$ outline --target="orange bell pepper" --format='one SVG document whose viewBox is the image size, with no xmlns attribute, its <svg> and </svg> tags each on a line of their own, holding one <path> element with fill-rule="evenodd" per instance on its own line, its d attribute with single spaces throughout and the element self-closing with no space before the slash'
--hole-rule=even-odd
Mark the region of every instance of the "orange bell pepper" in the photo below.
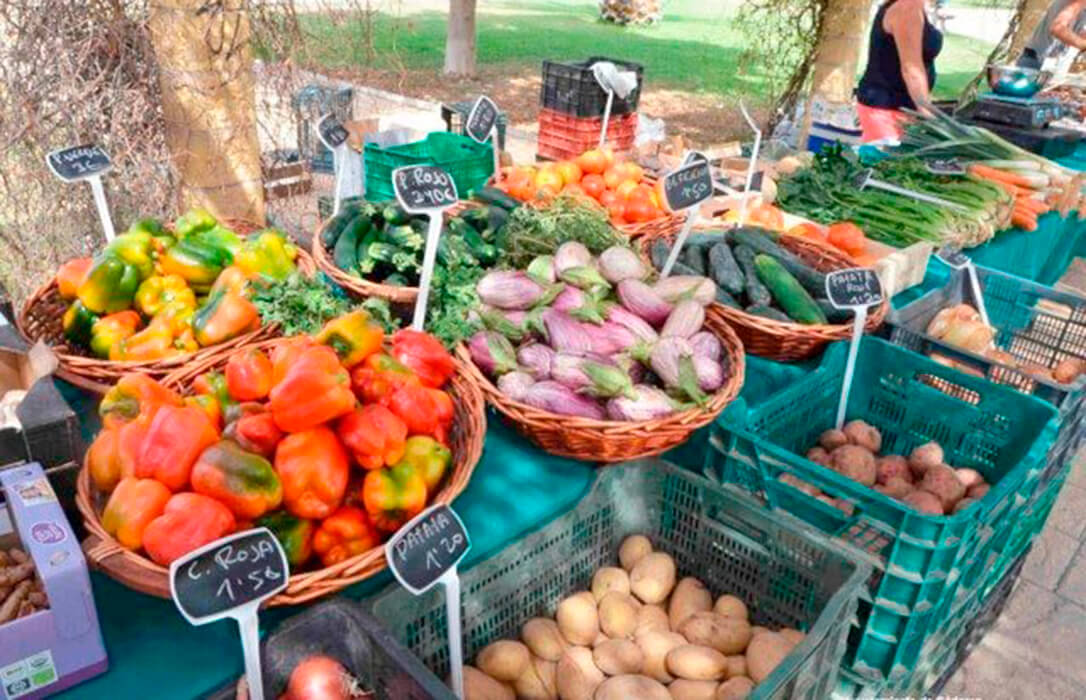
<svg viewBox="0 0 1086 700">
<path fill-rule="evenodd" d="M 455 362 L 452 356 L 438 340 L 432 335 L 409 328 L 397 330 L 392 339 L 392 355 L 404 365 L 411 369 L 423 385 L 434 388 L 441 388 L 448 380 L 455 370 Z"/>
<path fill-rule="evenodd" d="M 266 354 L 258 348 L 251 348 L 244 350 L 240 350 L 231 355 L 225 369 L 227 388 L 231 397 L 239 401 L 255 401 L 265 398 L 268 394 L 272 387 L 272 363 Z"/>
<path fill-rule="evenodd" d="M 270 392 L 270 409 L 279 428 L 286 432 L 299 432 L 309 430 L 349 412 L 354 408 L 355 398 L 350 388 L 350 378 L 332 349 L 320 346 L 304 349 L 282 379 Z"/>
<path fill-rule="evenodd" d="M 177 407 L 164 405 L 156 414 L 145 437 L 135 474 L 141 478 L 155 478 L 174 492 L 180 491 L 188 485 L 192 467 L 201 453 L 220 439 L 218 432 L 208 416 L 203 410 L 190 406 Z"/>
<path fill-rule="evenodd" d="M 188 492 L 176 494 L 169 498 L 162 513 L 148 524 L 143 532 L 142 545 L 152 560 L 163 566 L 167 566 L 176 559 L 202 546 L 210 543 L 234 531 L 237 525 L 234 516 L 228 508 L 217 500 L 201 494 Z"/>
<path fill-rule="evenodd" d="M 272 387 L 278 385 L 286 375 L 288 370 L 297 360 L 306 349 L 313 346 L 312 340 L 307 336 L 301 336 L 277 343 L 270 353 L 270 358 L 272 365 Z"/>
<path fill-rule="evenodd" d="M 383 353 L 376 353 L 367 357 L 365 361 L 351 370 L 352 389 L 360 401 L 365 404 L 376 403 L 387 406 L 393 393 L 405 384 L 420 385 L 420 379 L 410 368 L 391 356 Z"/>
<path fill-rule="evenodd" d="M 145 528 L 162 513 L 171 496 L 169 489 L 153 479 L 138 479 L 129 477 L 120 480 L 110 497 L 103 512 L 101 523 L 106 532 L 114 536 L 121 545 L 129 549 L 136 550 L 141 547 Z"/>
<path fill-rule="evenodd" d="M 344 506 L 322 521 L 313 536 L 312 547 L 319 556 L 323 565 L 328 567 L 370 550 L 380 545 L 381 538 L 364 510 L 350 506 Z"/>
<path fill-rule="evenodd" d="M 371 404 L 354 410 L 340 419 L 337 425 L 337 434 L 361 467 L 370 470 L 393 465 L 403 457 L 407 435 L 407 427 L 403 420 L 384 407 L 376 404 Z"/>
<path fill-rule="evenodd" d="M 369 471 L 364 479 L 362 491 L 365 509 L 376 526 L 382 531 L 393 532 L 425 508 L 427 497 L 427 488 L 424 478 L 412 464 L 402 462 L 392 467 Z"/>
<path fill-rule="evenodd" d="M 368 312 L 363 309 L 359 309 L 329 321 L 324 326 L 313 338 L 317 343 L 329 346 L 335 351 L 344 367 L 350 368 L 359 363 L 374 353 L 380 351 L 384 338 L 384 331 L 382 326 L 372 319 Z"/>
<path fill-rule="evenodd" d="M 275 469 L 281 480 L 283 492 L 283 502 L 287 511 L 300 518 L 319 519 L 328 517 L 341 505 L 347 486 L 349 474 L 349 457 L 333 431 L 325 427 L 318 428 L 289 435 L 280 442 L 275 454 Z"/>
<path fill-rule="evenodd" d="M 92 266 L 92 257 L 73 259 L 63 264 L 58 268 L 55 278 L 60 296 L 66 300 L 73 300 L 77 297 L 78 289 Z"/>
<path fill-rule="evenodd" d="M 121 465 L 119 448 L 120 440 L 121 425 L 111 425 L 104 428 L 96 437 L 88 449 L 86 455 L 86 462 L 92 482 L 97 489 L 104 492 L 109 492 L 113 490 L 121 479 Z"/>
<path fill-rule="evenodd" d="M 162 405 L 182 406 L 183 401 L 179 395 L 145 374 L 131 373 L 123 376 L 104 396 L 99 406 L 99 414 L 104 423 L 118 420 L 122 422 L 132 420 L 142 415 L 152 417 Z"/>
</svg>

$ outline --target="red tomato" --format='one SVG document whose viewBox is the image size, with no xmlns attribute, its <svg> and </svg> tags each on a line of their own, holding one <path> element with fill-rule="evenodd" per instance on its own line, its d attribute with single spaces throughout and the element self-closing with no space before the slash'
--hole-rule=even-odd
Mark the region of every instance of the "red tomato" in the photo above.
<svg viewBox="0 0 1086 700">
<path fill-rule="evenodd" d="M 610 164 L 605 154 L 596 149 L 587 151 L 577 158 L 576 162 L 583 173 L 590 174 L 601 174 L 606 171 Z"/>
<path fill-rule="evenodd" d="M 617 196 L 624 201 L 628 200 L 630 198 L 630 194 L 638 187 L 637 183 L 629 180 L 625 180 L 614 190 Z"/>
<path fill-rule="evenodd" d="M 621 165 L 617 165 L 605 171 L 603 175 L 604 181 L 608 189 L 616 189 L 623 181 L 627 179 L 624 167 Z"/>
<path fill-rule="evenodd" d="M 656 210 L 648 200 L 631 198 L 626 202 L 625 215 L 625 220 L 630 223 L 639 223 L 649 221 L 656 217 Z"/>
<path fill-rule="evenodd" d="M 585 193 L 598 200 L 602 194 L 606 190 L 606 186 L 603 177 L 598 174 L 588 174 L 583 177 L 580 184 Z"/>
<path fill-rule="evenodd" d="M 571 185 L 579 183 L 582 178 L 582 172 L 580 167 L 573 161 L 561 161 L 554 168 L 562 178 L 565 185 Z"/>
<path fill-rule="evenodd" d="M 598 199 L 599 203 L 606 208 L 609 208 L 614 203 L 622 201 L 615 192 L 611 190 L 606 190 L 601 193 Z"/>
<path fill-rule="evenodd" d="M 607 207 L 609 215 L 612 225 L 617 225 L 626 223 L 625 216 L 625 204 L 619 199 L 617 199 Z"/>
</svg>

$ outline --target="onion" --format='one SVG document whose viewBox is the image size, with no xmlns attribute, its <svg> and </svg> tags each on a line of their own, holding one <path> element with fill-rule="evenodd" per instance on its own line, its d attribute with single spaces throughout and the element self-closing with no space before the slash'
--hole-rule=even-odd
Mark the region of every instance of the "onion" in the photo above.
<svg viewBox="0 0 1086 700">
<path fill-rule="evenodd" d="M 357 682 L 340 662 L 328 656 L 317 655 L 305 658 L 291 671 L 286 691 L 279 700 L 350 700 L 356 690 Z"/>
</svg>

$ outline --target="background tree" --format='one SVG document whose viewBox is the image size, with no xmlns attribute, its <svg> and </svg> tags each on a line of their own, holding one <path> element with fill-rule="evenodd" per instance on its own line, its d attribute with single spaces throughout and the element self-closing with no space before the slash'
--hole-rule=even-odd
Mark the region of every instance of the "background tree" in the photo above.
<svg viewBox="0 0 1086 700">
<path fill-rule="evenodd" d="M 444 69 L 445 75 L 474 76 L 476 69 L 476 0 L 450 0 L 450 8 L 448 17 Z"/>
</svg>

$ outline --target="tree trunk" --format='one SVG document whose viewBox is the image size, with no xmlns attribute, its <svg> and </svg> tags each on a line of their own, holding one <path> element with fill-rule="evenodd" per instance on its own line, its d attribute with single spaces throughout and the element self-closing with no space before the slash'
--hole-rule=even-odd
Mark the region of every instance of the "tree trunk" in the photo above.
<svg viewBox="0 0 1086 700">
<path fill-rule="evenodd" d="M 870 11 L 871 0 L 828 0 L 823 12 L 811 81 L 811 86 L 804 113 L 799 146 L 805 146 L 812 123 L 812 107 L 816 100 L 820 100 L 829 107 L 851 106 L 861 50 L 864 46 Z"/>
<path fill-rule="evenodd" d="M 1008 55 L 1011 60 L 1016 60 L 1021 54 L 1027 43 L 1044 17 L 1052 3 L 1052 0 L 1022 0 L 1020 4 L 1020 19 L 1009 49 Z"/>
<path fill-rule="evenodd" d="M 445 53 L 444 73 L 449 75 L 474 76 L 476 68 L 476 0 L 450 0 L 450 8 L 447 27 L 447 39 Z"/>
<path fill-rule="evenodd" d="M 241 219 L 262 226 L 265 221 L 265 206 L 256 120 L 249 23 L 245 0 L 224 0 L 218 9 L 203 0 L 152 0 L 148 25 L 159 66 L 166 139 L 180 184 L 181 207 L 203 206 L 219 218 Z"/>
</svg>

